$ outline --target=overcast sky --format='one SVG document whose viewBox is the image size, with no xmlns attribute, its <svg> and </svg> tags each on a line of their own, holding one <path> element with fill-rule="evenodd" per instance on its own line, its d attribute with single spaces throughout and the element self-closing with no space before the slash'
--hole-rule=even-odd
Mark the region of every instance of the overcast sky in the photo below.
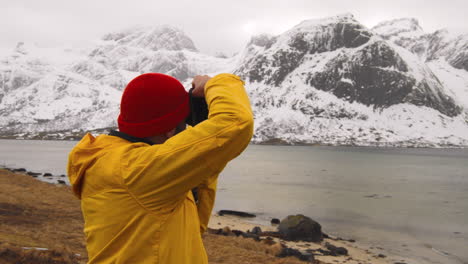
<svg viewBox="0 0 468 264">
<path fill-rule="evenodd" d="M 219 51 L 231 54 L 242 49 L 252 34 L 265 33 L 279 34 L 305 19 L 320 18 L 350 12 L 364 25 L 371 27 L 384 20 L 405 17 L 413 17 L 418 19 L 422 27 L 428 32 L 447 27 L 468 32 L 468 21 L 466 14 L 468 7 L 468 0 L 324 0 L 320 1 L 310 0 L 215 0 L 192 1 L 186 0 L 170 0 L 166 1 L 144 0 L 121 1 L 115 0 L 82 0 L 78 1 L 56 0 L 0 0 L 0 53 L 10 50 L 20 41 L 46 46 L 66 46 L 79 47 L 89 45 L 89 41 L 99 39 L 103 34 L 136 25 L 151 25 L 168 24 L 176 26 L 184 30 L 202 52 L 213 54 Z"/>
</svg>

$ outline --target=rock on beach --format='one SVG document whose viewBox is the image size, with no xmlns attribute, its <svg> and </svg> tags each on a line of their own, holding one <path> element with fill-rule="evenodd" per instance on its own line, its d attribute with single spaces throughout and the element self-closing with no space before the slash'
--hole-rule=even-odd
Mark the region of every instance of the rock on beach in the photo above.
<svg viewBox="0 0 468 264">
<path fill-rule="evenodd" d="M 323 238 L 321 229 L 321 225 L 317 222 L 308 217 L 301 214 L 296 215 L 290 215 L 283 219 L 280 224 L 278 228 L 280 234 L 282 239 L 289 240 L 300 240 L 314 242 L 320 242 Z"/>
</svg>

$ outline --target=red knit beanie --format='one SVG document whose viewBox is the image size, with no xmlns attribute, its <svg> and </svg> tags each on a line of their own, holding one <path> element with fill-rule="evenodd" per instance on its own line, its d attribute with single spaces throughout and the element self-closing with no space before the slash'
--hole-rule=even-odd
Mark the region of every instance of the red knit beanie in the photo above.
<svg viewBox="0 0 468 264">
<path fill-rule="evenodd" d="M 157 73 L 147 73 L 139 76 L 130 81 L 123 93 L 121 101 L 120 114 L 118 118 L 118 125 L 120 131 L 135 137 L 144 138 L 164 133 L 170 131 L 188 116 L 189 112 L 189 97 L 182 84 L 176 79 L 168 75 Z"/>
</svg>

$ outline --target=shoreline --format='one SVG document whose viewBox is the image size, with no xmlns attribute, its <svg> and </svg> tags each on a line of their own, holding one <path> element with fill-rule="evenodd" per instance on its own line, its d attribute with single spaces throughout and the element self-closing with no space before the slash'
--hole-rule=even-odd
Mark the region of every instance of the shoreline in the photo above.
<svg viewBox="0 0 468 264">
<path fill-rule="evenodd" d="M 74 243 L 79 243 L 83 245 L 84 241 L 77 238 L 82 237 L 81 231 L 79 201 L 74 199 L 68 186 L 60 184 L 52 184 L 40 181 L 24 173 L 15 173 L 0 169 L 0 176 L 1 180 L 0 189 L 12 189 L 9 185 L 19 189 L 26 188 L 31 191 L 24 193 L 18 190 L 14 192 L 14 197 L 4 196 L 7 194 L 0 195 L 0 202 L 2 213 L 0 219 L 9 225 L 5 234 L 0 240 L 1 244 L 13 243 L 13 246 L 22 248 L 22 251 L 31 251 L 31 248 L 47 248 L 51 250 L 57 249 L 56 245 L 65 242 L 60 239 L 52 238 L 55 233 L 38 235 L 50 238 L 51 242 L 45 243 L 36 241 L 42 239 L 31 234 L 40 233 L 39 229 L 21 225 L 25 221 L 37 222 L 48 221 L 46 231 L 51 229 L 57 222 L 62 223 L 67 219 L 62 219 L 60 211 L 57 211 L 53 208 L 63 208 L 70 201 L 76 209 L 67 208 L 68 213 L 77 218 L 74 225 L 79 227 L 73 227 Z M 232 236 L 226 238 L 243 243 L 253 243 L 252 245 L 261 245 L 268 248 L 272 248 L 271 252 L 280 251 L 284 247 L 295 249 L 303 253 L 312 252 L 318 263 L 325 264 L 343 263 L 354 264 L 387 264 L 400 263 L 410 264 L 417 263 L 403 258 L 391 256 L 383 249 L 373 252 L 367 247 L 358 242 L 352 242 L 331 236 L 318 243 L 299 241 L 285 241 L 275 237 L 268 239 L 262 236 L 262 241 L 269 240 L 276 242 L 268 245 L 260 242 L 256 242 L 250 238 L 243 238 Z M 276 231 L 277 225 L 266 225 L 251 223 L 242 218 L 227 215 L 221 216 L 212 214 L 208 227 L 213 230 L 228 227 L 232 230 L 239 230 L 245 232 L 259 226 L 264 231 Z M 40 211 L 49 210 L 54 210 L 55 220 L 49 221 L 44 218 L 40 220 L 33 214 L 25 219 L 15 212 L 10 214 L 9 210 L 19 208 L 32 208 L 32 204 L 40 203 Z M 326 250 L 326 242 L 338 247 L 347 248 L 348 254 L 340 256 L 326 256 L 316 252 L 321 249 Z M 225 239 L 223 235 L 207 234 L 203 235 L 210 241 L 220 239 Z M 72 253 L 85 256 L 84 248 L 76 250 Z M 52 191 L 55 193 L 45 199 L 40 197 L 44 194 Z M 28 235 L 14 233 L 19 232 L 18 229 L 23 229 Z M 33 194 L 38 196 L 32 199 L 27 197 Z M 207 246 L 207 250 L 214 245 L 210 242 Z M 65 226 L 58 228 L 68 230 Z M 299 261 L 296 257 L 288 257 Z M 20 202 L 26 198 L 28 201 Z M 58 202 L 61 205 L 53 205 Z M 279 260 L 283 258 L 275 257 Z"/>
<path fill-rule="evenodd" d="M 370 230 L 371 226 L 364 225 L 358 226 L 349 226 L 350 230 L 357 228 L 359 232 L 350 233 L 335 225 L 333 227 L 323 230 L 329 234 L 334 234 L 336 238 L 345 234 L 351 235 L 348 238 L 358 239 L 357 243 L 351 244 L 351 247 L 357 246 L 364 251 L 368 250 L 370 253 L 365 253 L 375 256 L 383 252 L 383 254 L 394 258 L 394 263 L 398 262 L 410 264 L 417 263 L 447 263 L 439 259 L 446 258 L 454 263 L 463 263 L 458 253 L 456 256 L 449 248 L 435 244 L 430 240 L 425 239 L 418 241 L 413 237 L 406 235 L 401 236 L 396 233 L 389 232 L 389 230 L 376 233 L 375 230 Z M 219 223 L 211 221 L 209 227 L 214 229 L 221 228 L 225 226 L 245 232 L 253 227 L 258 226 L 267 231 L 273 231 L 270 226 L 267 219 L 260 214 L 256 218 L 250 219 L 246 219 L 231 217 L 219 217 L 215 214 L 212 219 L 220 219 Z M 373 243 L 379 241 L 379 238 L 385 238 L 386 236 L 392 240 L 398 238 L 402 238 L 398 245 L 394 243 L 388 244 Z M 322 219 L 323 224 L 330 227 L 330 222 Z M 452 230 L 459 234 L 463 230 L 459 229 Z M 279 215 L 270 215 L 270 217 L 285 216 L 281 214 Z M 433 256 L 437 254 L 441 256 L 435 258 L 440 261 L 435 260 Z M 303 245 L 297 249 L 308 249 Z M 368 199 L 375 197 L 368 196 L 362 196 Z M 405 258 L 400 256 L 405 256 L 408 262 L 405 262 Z M 221 209 L 230 209 L 229 206 Z M 27 177 L 32 178 L 35 176 L 30 175 Z M 423 246 L 425 250 L 420 250 Z M 21 174 L 25 175 L 27 171 Z M 375 240 L 370 243 L 369 240 Z M 386 248 L 382 249 L 378 246 Z M 456 235 L 459 237 L 462 235 Z M 285 244 L 288 245 L 287 241 Z M 413 260 L 418 259 L 418 261 Z"/>
<path fill-rule="evenodd" d="M 359 256 L 354 258 L 360 260 L 356 262 L 345 262 L 348 263 L 394 263 L 406 264 L 429 263 L 433 263 L 430 261 L 425 261 L 421 262 L 422 259 L 426 259 L 428 255 L 427 250 L 421 252 L 418 245 L 414 244 L 414 239 L 406 238 L 401 245 L 405 248 L 396 247 L 395 249 L 392 245 L 375 245 L 368 240 L 375 240 L 374 235 L 382 236 L 382 233 L 369 232 L 369 230 L 360 232 L 354 236 L 347 238 L 358 239 L 356 243 L 348 243 L 339 238 L 345 234 L 331 230 L 324 230 L 328 235 L 332 234 L 331 240 L 327 240 L 319 246 L 315 246 L 305 245 L 312 243 L 304 242 L 293 243 L 286 241 L 280 241 L 275 238 L 276 242 L 283 244 L 289 248 L 297 249 L 304 253 L 307 250 L 326 249 L 324 243 L 328 242 L 339 247 L 351 248 L 353 252 Z M 208 227 L 212 229 L 219 229 L 227 226 L 232 230 L 238 230 L 246 232 L 257 226 L 264 231 L 277 231 L 275 226 L 269 224 L 267 219 L 258 216 L 254 218 L 243 218 L 232 216 L 220 216 L 215 213 L 212 216 Z M 29 174 L 32 172 L 26 170 L 20 171 L 8 168 L 3 168 L 4 171 L 7 171 L 13 174 L 23 175 L 37 182 L 48 183 L 53 186 L 57 186 L 70 187 L 64 182 L 56 182 L 66 176 L 62 175 L 53 175 L 48 177 L 33 175 Z M 452 261 L 461 260 L 456 256 L 439 249 L 432 246 L 429 249 L 444 257 L 452 258 Z M 337 258 L 325 257 L 317 258 L 325 263 L 336 263 Z M 403 250 L 411 249 L 412 253 L 408 254 L 400 251 Z M 423 247 L 429 247 L 430 243 L 426 242 Z M 355 227 L 366 230 L 366 226 Z M 394 235 L 387 232 L 386 237 Z M 384 258 L 379 258 L 380 253 L 384 255 Z M 339 261 L 344 261 L 344 258 L 338 258 Z M 442 262 L 433 262 L 436 263 L 444 263 Z M 0 173 L 2 170 L 0 165 Z M 327 222 L 322 222 L 326 225 Z"/>
<path fill-rule="evenodd" d="M 287 241 L 277 238 L 272 238 L 275 242 L 282 244 L 290 248 L 298 250 L 303 253 L 309 251 L 327 250 L 326 244 L 328 243 L 338 247 L 345 247 L 348 251 L 348 255 L 334 256 L 314 254 L 315 259 L 324 264 L 334 264 L 338 263 L 357 264 L 392 264 L 396 263 L 403 264 L 414 264 L 419 263 L 412 259 L 392 255 L 386 250 L 382 248 L 363 244 L 361 242 L 334 236 L 326 235 L 322 242 L 317 243 L 302 241 Z M 226 215 L 221 216 L 215 213 L 211 217 L 208 227 L 212 229 L 221 229 L 228 227 L 232 230 L 239 230 L 245 232 L 251 230 L 255 227 L 260 227 L 262 231 L 271 232 L 277 231 L 277 225 L 273 225 L 255 224 L 247 221 L 241 217 Z M 264 239 L 267 237 L 261 237 Z"/>
<path fill-rule="evenodd" d="M 468 145 L 439 144 L 412 142 L 400 142 L 396 143 L 388 142 L 361 142 L 357 143 L 353 142 L 349 143 L 342 143 L 338 142 L 334 143 L 319 143 L 297 142 L 288 143 L 282 140 L 279 142 L 271 141 L 273 142 L 268 141 L 260 142 L 252 142 L 248 145 L 273 146 L 289 146 L 312 147 L 332 147 L 355 148 L 369 148 L 392 149 L 468 149 Z M 37 141 L 57 141 L 78 142 L 83 136 L 67 136 L 63 138 L 47 137 L 29 137 L 27 138 L 15 136 L 6 136 L 0 135 L 0 140 Z"/>
</svg>

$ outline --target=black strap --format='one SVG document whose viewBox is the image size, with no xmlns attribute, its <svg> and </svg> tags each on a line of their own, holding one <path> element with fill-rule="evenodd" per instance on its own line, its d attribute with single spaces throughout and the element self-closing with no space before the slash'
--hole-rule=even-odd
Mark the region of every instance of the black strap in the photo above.
<svg viewBox="0 0 468 264">
<path fill-rule="evenodd" d="M 112 131 L 108 134 L 111 136 L 114 136 L 119 137 L 133 143 L 139 143 L 137 142 L 144 143 L 151 145 L 154 145 L 154 143 L 146 139 L 142 138 L 135 137 L 119 131 L 114 130 L 110 130 Z"/>
<path fill-rule="evenodd" d="M 189 91 L 189 96 L 190 112 L 189 117 L 192 123 L 195 123 L 191 125 L 194 126 L 196 121 L 196 116 L 194 106 L 194 102 L 192 93 L 194 89 L 195 88 L 191 88 Z"/>
</svg>

